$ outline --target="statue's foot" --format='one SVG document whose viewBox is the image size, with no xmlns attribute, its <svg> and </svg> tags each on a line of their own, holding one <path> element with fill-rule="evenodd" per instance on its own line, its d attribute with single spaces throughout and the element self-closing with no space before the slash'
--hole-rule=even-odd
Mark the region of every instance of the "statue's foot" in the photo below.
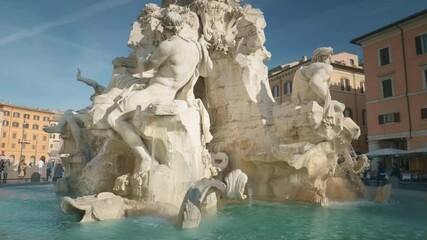
<svg viewBox="0 0 427 240">
<path fill-rule="evenodd" d="M 154 168 L 154 167 L 158 165 L 158 162 L 150 158 L 151 159 L 145 159 L 140 162 L 135 169 L 135 173 L 144 173 L 148 172 Z"/>
<path fill-rule="evenodd" d="M 113 191 L 120 195 L 126 195 L 130 193 L 130 186 L 129 188 L 130 182 L 130 174 L 126 174 L 126 175 L 119 176 L 116 180 L 113 189 Z"/>
<path fill-rule="evenodd" d="M 62 128 L 57 125 L 53 126 L 49 126 L 43 127 L 43 130 L 48 133 L 60 133 L 62 132 Z"/>
<path fill-rule="evenodd" d="M 137 146 L 136 148 L 135 146 L 136 156 L 134 173 L 143 173 L 148 172 L 153 168 L 158 165 L 158 163 L 154 158 L 149 155 L 143 146 Z"/>
</svg>

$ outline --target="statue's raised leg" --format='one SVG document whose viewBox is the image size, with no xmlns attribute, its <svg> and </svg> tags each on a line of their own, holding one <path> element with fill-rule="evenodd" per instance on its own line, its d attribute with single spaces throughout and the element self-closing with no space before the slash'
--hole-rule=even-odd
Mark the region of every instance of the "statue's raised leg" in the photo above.
<svg viewBox="0 0 427 240">
<path fill-rule="evenodd" d="M 141 137 L 138 133 L 133 125 L 127 121 L 128 117 L 128 113 L 123 115 L 121 111 L 116 109 L 110 113 L 108 118 L 109 122 L 112 127 L 121 137 L 128 145 L 134 153 L 135 157 L 135 167 L 134 174 L 138 174 L 148 172 L 153 167 L 159 164 L 150 156 L 150 155 Z"/>
</svg>

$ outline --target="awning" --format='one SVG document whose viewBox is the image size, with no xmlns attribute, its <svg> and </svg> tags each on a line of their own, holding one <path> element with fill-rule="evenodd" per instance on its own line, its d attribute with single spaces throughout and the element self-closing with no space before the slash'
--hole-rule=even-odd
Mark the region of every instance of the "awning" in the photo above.
<svg viewBox="0 0 427 240">
<path fill-rule="evenodd" d="M 369 157 L 381 156 L 398 155 L 402 155 L 407 154 L 407 151 L 399 149 L 389 148 L 382 148 L 384 149 L 379 149 L 371 151 L 367 153 L 364 154 Z"/>
<path fill-rule="evenodd" d="M 416 149 L 410 150 L 407 151 L 408 154 L 412 154 L 423 153 L 427 153 L 427 146 L 425 147 Z"/>
</svg>

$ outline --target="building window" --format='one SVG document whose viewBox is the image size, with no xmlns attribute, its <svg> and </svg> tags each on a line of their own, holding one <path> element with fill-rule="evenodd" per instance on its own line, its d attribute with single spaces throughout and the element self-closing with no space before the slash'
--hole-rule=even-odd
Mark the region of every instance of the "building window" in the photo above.
<svg viewBox="0 0 427 240">
<path fill-rule="evenodd" d="M 350 63 L 351 65 L 355 65 L 355 63 L 354 59 L 350 59 Z"/>
<path fill-rule="evenodd" d="M 18 118 L 20 117 L 20 113 L 16 112 L 14 112 L 13 115 L 13 117 Z"/>
<path fill-rule="evenodd" d="M 53 149 L 53 144 L 50 144 L 50 148 Z"/>
<path fill-rule="evenodd" d="M 49 122 L 47 121 L 49 121 L 49 117 L 43 117 L 43 121 Z"/>
<path fill-rule="evenodd" d="M 17 135 L 18 134 L 14 132 L 13 134 L 12 132 L 12 139 L 16 139 Z"/>
<path fill-rule="evenodd" d="M 9 126 L 9 121 L 5 120 L 3 122 L 3 126 Z"/>
<path fill-rule="evenodd" d="M 42 150 L 46 150 L 46 146 L 44 145 L 42 145 Z"/>
<path fill-rule="evenodd" d="M 363 109 L 362 112 L 362 124 L 365 126 L 367 122 L 367 113 L 366 109 Z"/>
<path fill-rule="evenodd" d="M 39 129 L 39 125 L 37 124 L 33 124 L 33 125 L 32 129 L 37 130 Z"/>
<path fill-rule="evenodd" d="M 344 91 L 351 91 L 350 83 L 349 79 L 345 78 L 341 78 L 341 90 Z"/>
<path fill-rule="evenodd" d="M 14 143 L 13 144 L 12 142 L 11 147 L 13 150 L 16 146 L 16 144 Z"/>
<path fill-rule="evenodd" d="M 23 115 L 24 119 L 30 119 L 30 115 L 29 114 L 25 114 Z"/>
<path fill-rule="evenodd" d="M 19 127 L 19 123 L 17 122 L 13 122 L 12 125 L 12 127 L 17 127 L 18 128 Z"/>
<path fill-rule="evenodd" d="M 416 47 L 416 51 L 417 55 L 419 55 L 427 53 L 427 34 L 425 34 L 420 36 L 419 36 L 415 38 Z"/>
<path fill-rule="evenodd" d="M 47 141 L 47 136 L 43 136 L 42 139 L 43 141 Z"/>
<path fill-rule="evenodd" d="M 427 119 L 427 108 L 422 108 L 421 111 L 421 118 L 423 119 Z"/>
<path fill-rule="evenodd" d="M 346 107 L 343 112 L 344 117 L 352 118 L 352 109 L 347 107 Z"/>
<path fill-rule="evenodd" d="M 279 96 L 279 86 L 274 86 L 272 89 L 272 94 L 274 98 L 280 97 Z"/>
<path fill-rule="evenodd" d="M 24 121 L 23 126 L 23 128 L 29 129 L 29 123 L 25 123 Z"/>
<path fill-rule="evenodd" d="M 385 65 L 390 64 L 390 57 L 389 48 L 387 47 L 385 48 L 383 48 L 379 50 L 379 60 L 380 66 L 384 66 Z"/>
<path fill-rule="evenodd" d="M 36 148 L 36 146 L 34 145 L 32 145 L 32 150 L 35 150 Z"/>
<path fill-rule="evenodd" d="M 390 79 L 384 79 L 386 80 L 382 80 L 382 86 L 383 98 L 392 97 L 393 95 L 392 80 Z"/>
<path fill-rule="evenodd" d="M 379 123 L 380 125 L 383 124 L 391 123 L 400 122 L 400 113 L 396 112 L 397 113 L 393 113 L 383 114 L 378 116 Z"/>
<path fill-rule="evenodd" d="M 423 76 L 424 84 L 424 88 L 427 89 L 427 68 L 425 69 L 423 69 Z"/>
<path fill-rule="evenodd" d="M 8 111 L 4 111 L 3 114 L 4 112 L 4 116 L 10 116 L 10 112 Z"/>
<path fill-rule="evenodd" d="M 1 143 L 2 148 L 6 148 L 5 143 Z"/>
<path fill-rule="evenodd" d="M 33 118 L 33 120 L 40 120 L 40 117 L 38 115 L 34 115 Z"/>
<path fill-rule="evenodd" d="M 284 95 L 290 95 L 292 92 L 292 81 L 287 81 L 286 83 L 285 81 L 284 88 Z"/>
<path fill-rule="evenodd" d="M 367 93 L 366 92 L 366 88 L 365 83 L 364 81 L 360 83 L 360 92 L 363 94 Z"/>
<path fill-rule="evenodd" d="M 5 138 L 7 137 L 7 132 L 2 132 L 2 137 Z"/>
</svg>

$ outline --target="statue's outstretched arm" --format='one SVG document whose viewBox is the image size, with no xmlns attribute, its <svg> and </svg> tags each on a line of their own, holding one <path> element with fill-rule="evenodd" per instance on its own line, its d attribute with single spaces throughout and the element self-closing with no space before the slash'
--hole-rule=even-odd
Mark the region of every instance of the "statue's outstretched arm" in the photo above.
<svg viewBox="0 0 427 240">
<path fill-rule="evenodd" d="M 81 72 L 79 68 L 77 70 L 77 80 L 82 82 L 90 86 L 94 89 L 95 93 L 99 95 L 100 94 L 104 92 L 106 88 L 105 87 L 101 85 L 97 82 L 91 79 L 81 76 Z"/>
</svg>

